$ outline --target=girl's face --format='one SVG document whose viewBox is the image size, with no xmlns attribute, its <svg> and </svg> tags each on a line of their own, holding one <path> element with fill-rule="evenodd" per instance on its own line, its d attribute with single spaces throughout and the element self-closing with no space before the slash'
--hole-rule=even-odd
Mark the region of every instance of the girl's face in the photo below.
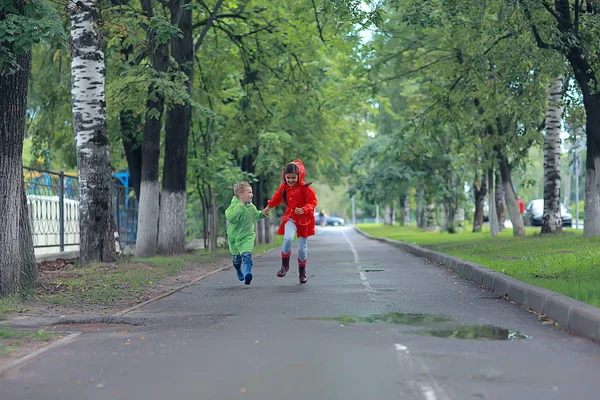
<svg viewBox="0 0 600 400">
<path fill-rule="evenodd" d="M 252 202 L 253 196 L 253 191 L 251 187 L 247 189 L 245 189 L 247 190 L 243 192 L 237 197 L 244 203 L 248 203 Z"/>
<path fill-rule="evenodd" d="M 290 186 L 294 186 L 297 183 L 298 179 L 298 175 L 294 173 L 289 173 L 285 174 L 285 179 L 286 183 Z"/>
</svg>

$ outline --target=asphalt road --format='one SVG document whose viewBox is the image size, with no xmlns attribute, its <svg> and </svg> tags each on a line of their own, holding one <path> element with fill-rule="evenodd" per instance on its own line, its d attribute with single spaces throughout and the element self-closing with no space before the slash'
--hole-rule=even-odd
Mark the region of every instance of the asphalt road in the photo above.
<svg viewBox="0 0 600 400">
<path fill-rule="evenodd" d="M 534 315 L 459 278 L 438 265 L 429 264 L 394 247 L 363 238 L 349 228 L 319 228 L 316 236 L 309 241 L 309 283 L 300 286 L 295 265 L 284 279 L 275 276 L 280 260 L 277 250 L 257 260 L 251 286 L 238 282 L 233 270 L 223 272 L 130 314 L 127 321 L 143 325 L 100 326 L 81 335 L 77 340 L 23 365 L 0 379 L 0 399 L 89 400 L 102 399 L 263 399 L 356 399 L 365 400 L 388 399 L 454 400 L 473 399 L 600 399 L 600 346 L 539 321 Z M 484 326 L 494 326 L 505 330 L 482 330 L 497 339 L 478 340 L 431 336 L 463 336 L 461 332 L 476 333 Z M 508 337 L 520 340 L 497 340 Z"/>
</svg>

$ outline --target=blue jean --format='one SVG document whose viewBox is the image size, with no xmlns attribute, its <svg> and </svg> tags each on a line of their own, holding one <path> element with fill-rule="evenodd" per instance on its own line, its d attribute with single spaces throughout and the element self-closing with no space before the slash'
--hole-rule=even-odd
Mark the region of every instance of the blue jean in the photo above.
<svg viewBox="0 0 600 400">
<path fill-rule="evenodd" d="M 245 252 L 240 255 L 234 255 L 232 260 L 233 266 L 237 269 L 241 267 L 242 263 L 246 266 L 248 265 L 252 266 L 253 264 L 252 253 L 250 252 Z"/>
<path fill-rule="evenodd" d="M 281 250 L 283 254 L 289 254 L 291 251 L 293 242 L 297 229 L 294 221 L 290 219 L 286 223 L 284 230 L 284 238 Z M 307 246 L 308 238 L 299 238 L 297 243 L 298 255 L 298 259 L 302 264 L 307 260 L 308 254 Z"/>
</svg>

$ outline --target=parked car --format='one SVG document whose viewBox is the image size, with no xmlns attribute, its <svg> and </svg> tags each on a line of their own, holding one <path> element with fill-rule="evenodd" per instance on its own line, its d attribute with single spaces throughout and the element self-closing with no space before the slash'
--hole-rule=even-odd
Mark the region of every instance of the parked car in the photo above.
<svg viewBox="0 0 600 400">
<path fill-rule="evenodd" d="M 342 226 L 346 223 L 344 219 L 339 217 L 330 216 L 326 216 L 325 219 L 325 225 L 328 226 Z M 319 212 L 315 212 L 314 215 L 315 217 L 316 225 L 320 225 L 320 221 Z"/>
<path fill-rule="evenodd" d="M 343 218 L 337 217 L 327 216 L 326 219 L 326 225 L 329 226 L 341 226 L 345 225 L 345 221 Z"/>
<path fill-rule="evenodd" d="M 530 202 L 527 206 L 524 215 L 523 219 L 526 226 L 542 226 L 542 219 L 544 208 L 544 199 L 535 199 Z M 567 208 L 561 202 L 561 209 L 562 227 L 572 227 L 572 214 L 570 214 Z"/>
</svg>

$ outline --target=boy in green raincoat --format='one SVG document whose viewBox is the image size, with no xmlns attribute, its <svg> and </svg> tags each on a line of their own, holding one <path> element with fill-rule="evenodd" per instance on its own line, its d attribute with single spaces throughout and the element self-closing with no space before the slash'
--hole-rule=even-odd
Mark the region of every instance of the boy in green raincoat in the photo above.
<svg viewBox="0 0 600 400">
<path fill-rule="evenodd" d="M 245 281 L 246 286 L 250 284 L 252 280 L 252 269 L 253 263 L 252 256 L 252 252 L 255 240 L 255 235 L 254 224 L 268 215 L 268 211 L 258 211 L 256 207 L 252 202 L 253 194 L 251 185 L 247 182 L 242 182 L 234 186 L 234 196 L 229 207 L 226 209 L 225 214 L 229 224 L 227 231 L 229 248 L 233 257 L 233 265 L 236 271 L 237 276 L 240 281 Z M 242 262 L 244 265 L 244 273 L 241 268 Z"/>
</svg>

